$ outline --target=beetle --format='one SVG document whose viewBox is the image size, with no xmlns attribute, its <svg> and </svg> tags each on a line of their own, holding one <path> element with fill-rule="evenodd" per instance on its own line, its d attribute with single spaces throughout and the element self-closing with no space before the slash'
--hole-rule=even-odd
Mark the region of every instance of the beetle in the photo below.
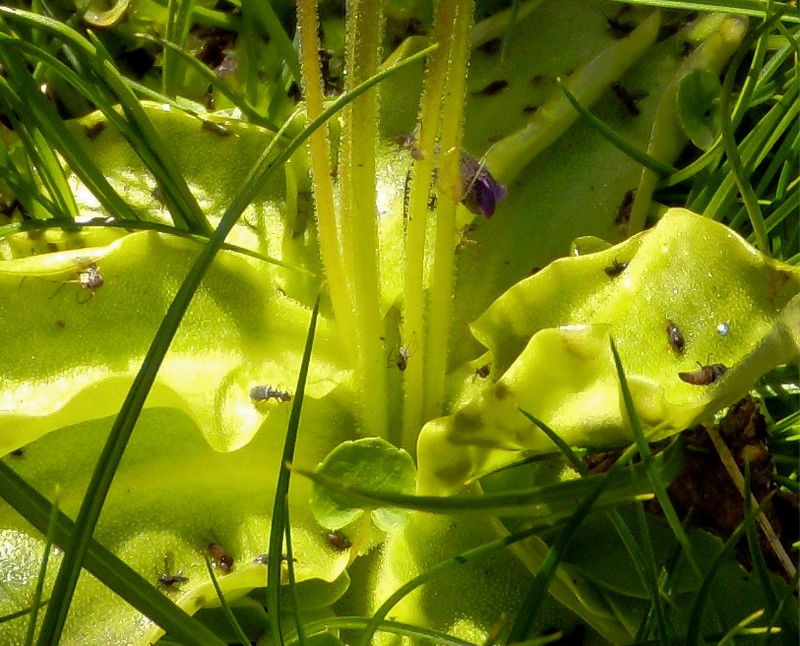
<svg viewBox="0 0 800 646">
<path fill-rule="evenodd" d="M 269 385 L 258 385 L 250 389 L 250 398 L 254 401 L 267 401 L 271 399 L 274 399 L 279 402 L 289 402 L 293 397 L 287 392 L 273 387 Z"/>
<path fill-rule="evenodd" d="M 666 331 L 670 345 L 674 351 L 679 354 L 683 354 L 685 347 L 685 340 L 678 326 L 671 321 L 669 321 Z"/>
<path fill-rule="evenodd" d="M 683 381 L 692 385 L 696 385 L 700 386 L 712 384 L 724 374 L 728 369 L 725 365 L 720 363 L 703 365 L 698 362 L 699 369 L 691 372 L 679 372 L 678 377 Z"/>
</svg>

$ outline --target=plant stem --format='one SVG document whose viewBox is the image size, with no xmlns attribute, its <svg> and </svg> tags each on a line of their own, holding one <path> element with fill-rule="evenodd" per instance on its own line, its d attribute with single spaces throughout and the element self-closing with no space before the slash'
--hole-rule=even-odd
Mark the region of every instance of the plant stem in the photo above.
<svg viewBox="0 0 800 646">
<path fill-rule="evenodd" d="M 326 274 L 335 317 L 346 347 L 354 348 L 355 321 L 339 248 L 338 230 L 335 211 L 333 184 L 331 176 L 330 152 L 328 126 L 316 131 L 309 137 L 310 160 L 320 251 Z M 298 5 L 298 23 L 300 34 L 301 62 L 303 69 L 303 86 L 307 118 L 310 123 L 323 112 L 323 101 L 322 82 L 318 54 L 320 46 L 318 38 L 318 20 L 316 12 L 316 3 L 312 0 L 299 0 Z"/>
<path fill-rule="evenodd" d="M 425 420 L 441 415 L 444 396 L 444 386 L 447 361 L 448 338 L 452 312 L 454 284 L 454 242 L 456 210 L 462 196 L 461 159 L 461 146 L 463 114 L 473 8 L 471 0 L 458 0 L 455 22 L 453 26 L 446 85 L 447 91 L 443 99 L 440 144 L 442 155 L 437 189 L 436 232 L 428 315 L 427 345 L 428 351 L 425 356 L 426 396 L 424 411 Z"/>
<path fill-rule="evenodd" d="M 388 423 L 387 410 L 386 370 L 382 340 L 381 300 L 379 276 L 375 165 L 378 117 L 378 89 L 366 93 L 353 102 L 343 113 L 339 173 L 341 192 L 342 243 L 346 271 L 353 288 L 351 293 L 356 325 L 357 377 L 362 398 L 363 422 L 370 434 L 386 437 Z M 364 0 L 349 0 L 347 8 L 347 30 L 346 55 L 348 75 L 346 87 L 348 91 L 377 72 L 380 60 L 383 17 L 381 3 Z"/>
<path fill-rule="evenodd" d="M 435 168 L 436 142 L 441 114 L 442 100 L 450 55 L 451 30 L 455 20 L 457 0 L 442 0 L 438 5 L 433 29 L 432 42 L 440 46 L 426 61 L 425 82 L 420 106 L 418 146 L 422 158 L 414 162 L 409 193 L 408 220 L 406 224 L 404 305 L 404 315 L 402 327 L 402 343 L 407 347 L 414 345 L 419 358 L 411 357 L 404 372 L 404 388 L 403 426 L 401 447 L 415 454 L 416 439 L 422 420 L 424 396 L 423 361 L 425 354 L 424 321 L 424 287 L 423 283 L 425 240 L 428 216 L 428 206 L 431 178 Z"/>
</svg>

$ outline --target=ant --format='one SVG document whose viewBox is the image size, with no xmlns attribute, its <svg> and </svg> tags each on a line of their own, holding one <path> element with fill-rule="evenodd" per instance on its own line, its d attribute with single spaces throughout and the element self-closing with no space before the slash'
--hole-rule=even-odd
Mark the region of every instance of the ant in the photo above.
<svg viewBox="0 0 800 646">
<path fill-rule="evenodd" d="M 260 402 L 265 402 L 274 399 L 279 402 L 288 402 L 293 398 L 288 392 L 280 390 L 269 385 L 260 385 L 253 387 L 250 391 L 250 397 L 253 401 Z"/>
</svg>

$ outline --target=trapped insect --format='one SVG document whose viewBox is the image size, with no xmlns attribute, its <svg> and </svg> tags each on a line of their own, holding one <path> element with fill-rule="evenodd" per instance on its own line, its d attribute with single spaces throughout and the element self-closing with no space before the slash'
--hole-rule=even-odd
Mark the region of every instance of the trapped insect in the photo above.
<svg viewBox="0 0 800 646">
<path fill-rule="evenodd" d="M 95 291 L 104 285 L 104 278 L 98 266 L 95 262 L 91 262 L 75 274 L 75 278 L 64 281 L 53 294 L 50 298 L 54 298 L 65 284 L 79 284 L 83 290 L 88 291 L 88 297 L 81 299 L 79 295 L 75 297 L 81 305 L 87 302 L 94 296 Z"/>
<path fill-rule="evenodd" d="M 607 275 L 608 276 L 613 278 L 621 274 L 628 266 L 628 262 L 623 262 L 621 263 L 615 258 L 610 266 L 606 267 L 604 270 Z"/>
<path fill-rule="evenodd" d="M 177 573 L 173 574 L 164 573 L 160 574 L 157 581 L 157 585 L 164 590 L 169 590 L 175 587 L 179 587 L 189 581 L 189 578 L 183 575 L 181 569 Z"/>
<path fill-rule="evenodd" d="M 327 545 L 336 551 L 341 552 L 348 550 L 352 547 L 352 543 L 349 538 L 340 531 L 337 530 L 326 533 L 324 537 Z"/>
<path fill-rule="evenodd" d="M 638 116 L 640 113 L 637 103 L 650 95 L 644 90 L 627 90 L 621 83 L 614 81 L 609 85 L 612 91 L 630 116 Z"/>
<path fill-rule="evenodd" d="M 407 367 L 410 354 L 406 346 L 401 346 L 398 350 L 397 355 L 395 359 L 395 364 L 400 371 L 405 371 Z"/>
<path fill-rule="evenodd" d="M 287 392 L 273 387 L 269 385 L 258 385 L 250 389 L 250 398 L 254 401 L 266 401 L 273 399 L 279 402 L 289 402 L 293 397 Z"/>
<path fill-rule="evenodd" d="M 666 328 L 666 331 L 670 345 L 674 351 L 679 354 L 683 354 L 685 347 L 685 341 L 680 329 L 671 320 Z"/>
<path fill-rule="evenodd" d="M 487 378 L 490 373 L 490 364 L 486 364 L 476 369 L 475 374 L 479 377 L 483 379 Z"/>
<path fill-rule="evenodd" d="M 223 574 L 229 574 L 232 570 L 234 560 L 232 556 L 230 556 L 220 544 L 211 542 L 208 545 L 207 549 L 212 558 L 212 564 L 217 570 Z"/>
<path fill-rule="evenodd" d="M 189 581 L 189 578 L 183 575 L 183 571 L 180 570 L 176 573 L 171 573 L 170 559 L 166 556 L 164 558 L 164 571 L 160 573 L 157 579 L 157 586 L 163 590 L 168 591 L 174 588 L 178 588 L 185 583 Z"/>
<path fill-rule="evenodd" d="M 729 370 L 725 365 L 720 363 L 703 365 L 698 362 L 699 369 L 691 372 L 679 372 L 678 375 L 681 380 L 692 385 L 709 385 L 713 383 Z"/>
</svg>

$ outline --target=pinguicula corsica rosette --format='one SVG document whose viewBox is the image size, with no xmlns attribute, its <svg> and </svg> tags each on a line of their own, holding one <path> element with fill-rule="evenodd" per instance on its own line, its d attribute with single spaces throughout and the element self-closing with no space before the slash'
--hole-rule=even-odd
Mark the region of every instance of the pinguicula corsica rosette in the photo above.
<svg viewBox="0 0 800 646">
<path fill-rule="evenodd" d="M 488 219 L 494 214 L 497 204 L 507 196 L 507 190 L 505 186 L 497 182 L 485 166 L 469 153 L 462 151 L 461 158 L 462 202 L 472 213 L 479 214 Z"/>
</svg>

